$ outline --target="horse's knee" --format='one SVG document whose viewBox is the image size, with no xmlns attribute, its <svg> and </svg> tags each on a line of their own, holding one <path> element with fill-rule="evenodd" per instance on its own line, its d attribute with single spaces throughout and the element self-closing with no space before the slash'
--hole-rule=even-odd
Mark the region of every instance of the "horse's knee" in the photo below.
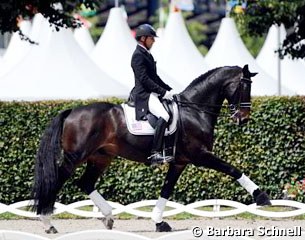
<svg viewBox="0 0 305 240">
<path fill-rule="evenodd" d="M 217 171 L 219 171 L 228 175 L 232 177 L 237 180 L 238 179 L 242 176 L 242 175 L 241 171 L 229 163 L 228 163 L 216 156 L 209 152 L 201 152 L 199 159 L 198 157 L 193 160 L 192 161 L 193 164 L 198 167 L 205 167 L 213 169 Z"/>
</svg>

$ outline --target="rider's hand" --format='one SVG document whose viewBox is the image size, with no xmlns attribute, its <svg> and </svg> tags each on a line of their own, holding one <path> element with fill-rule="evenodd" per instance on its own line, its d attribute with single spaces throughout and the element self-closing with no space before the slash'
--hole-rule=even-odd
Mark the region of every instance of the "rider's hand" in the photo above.
<svg viewBox="0 0 305 240">
<path fill-rule="evenodd" d="M 172 91 L 167 91 L 163 97 L 165 99 L 172 100 L 173 98 L 173 93 L 170 92 Z"/>
</svg>

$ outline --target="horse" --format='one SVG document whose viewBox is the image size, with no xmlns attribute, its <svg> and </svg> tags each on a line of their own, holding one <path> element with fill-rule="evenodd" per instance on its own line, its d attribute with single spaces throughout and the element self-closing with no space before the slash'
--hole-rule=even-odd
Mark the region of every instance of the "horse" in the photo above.
<svg viewBox="0 0 305 240">
<path fill-rule="evenodd" d="M 49 217 L 53 212 L 57 194 L 79 165 L 86 163 L 84 174 L 75 182 L 77 186 L 88 195 L 104 216 L 103 223 L 107 229 L 112 229 L 114 221 L 111 207 L 103 197 L 95 188 L 95 184 L 104 171 L 116 156 L 146 164 L 150 152 L 153 138 L 151 135 L 145 136 L 137 136 L 130 133 L 127 128 L 124 113 L 121 105 L 104 102 L 99 102 L 65 110 L 55 116 L 43 134 L 37 153 L 35 167 L 35 173 L 32 194 L 34 201 L 32 208 L 42 219 L 47 233 L 57 233 L 56 228 L 52 225 Z M 152 212 L 152 218 L 156 226 L 156 231 L 172 231 L 171 226 L 163 220 L 163 214 L 166 203 L 169 198 L 180 175 L 188 164 L 192 164 L 196 166 L 214 169 L 230 176 L 246 189 L 248 193 L 252 195 L 257 205 L 270 205 L 269 196 L 244 174 L 240 170 L 216 156 L 212 153 L 214 128 L 225 100 L 227 100 L 233 122 L 238 125 L 246 124 L 250 118 L 251 104 L 251 78 L 257 73 L 251 73 L 246 64 L 243 68 L 236 66 L 228 66 L 216 68 L 205 73 L 195 79 L 180 93 L 176 95 L 173 101 L 178 105 L 179 115 L 174 161 L 169 163 L 169 168 L 162 187 L 160 195 Z"/>
</svg>

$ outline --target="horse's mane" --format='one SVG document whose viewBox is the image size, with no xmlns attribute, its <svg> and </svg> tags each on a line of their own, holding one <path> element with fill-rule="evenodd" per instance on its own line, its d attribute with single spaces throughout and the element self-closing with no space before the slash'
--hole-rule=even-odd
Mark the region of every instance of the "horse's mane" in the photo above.
<svg viewBox="0 0 305 240">
<path fill-rule="evenodd" d="M 216 76 L 220 79 L 218 74 L 224 73 L 229 74 L 231 74 L 227 71 L 220 71 L 222 70 L 235 69 L 239 71 L 237 72 L 241 72 L 242 69 L 240 67 L 236 66 L 223 66 L 225 67 L 221 67 L 215 68 L 201 75 L 192 81 L 184 91 L 184 92 L 187 91 L 191 90 L 195 87 L 201 84 L 205 84 L 204 88 L 202 89 L 206 89 L 213 81 L 215 84 L 214 77 L 211 82 L 207 81 L 212 78 L 210 77 L 213 75 L 218 75 Z"/>
<path fill-rule="evenodd" d="M 193 88 L 195 86 L 205 81 L 213 74 L 218 70 L 221 68 L 219 67 L 211 70 L 210 70 L 207 72 L 201 75 L 192 81 L 185 90 L 186 91 Z"/>
</svg>

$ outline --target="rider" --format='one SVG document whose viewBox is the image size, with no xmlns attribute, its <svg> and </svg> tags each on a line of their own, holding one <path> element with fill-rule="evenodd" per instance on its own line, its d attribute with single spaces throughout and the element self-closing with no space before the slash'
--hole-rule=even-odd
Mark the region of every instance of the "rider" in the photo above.
<svg viewBox="0 0 305 240">
<path fill-rule="evenodd" d="M 163 143 L 163 138 L 167 125 L 169 119 L 169 115 L 160 101 L 163 98 L 170 98 L 171 94 L 169 92 L 172 88 L 163 82 L 157 74 L 156 63 L 149 50 L 150 50 L 157 36 L 156 32 L 152 26 L 148 24 L 143 24 L 137 28 L 135 37 L 138 43 L 138 44 L 132 56 L 131 62 L 131 66 L 133 70 L 135 79 L 135 85 L 130 94 L 130 98 L 134 99 L 136 111 L 136 120 L 142 120 L 149 111 L 158 118 L 156 125 L 151 154 L 148 158 L 153 164 L 172 161 L 172 156 L 164 156 L 161 154 Z"/>
</svg>

